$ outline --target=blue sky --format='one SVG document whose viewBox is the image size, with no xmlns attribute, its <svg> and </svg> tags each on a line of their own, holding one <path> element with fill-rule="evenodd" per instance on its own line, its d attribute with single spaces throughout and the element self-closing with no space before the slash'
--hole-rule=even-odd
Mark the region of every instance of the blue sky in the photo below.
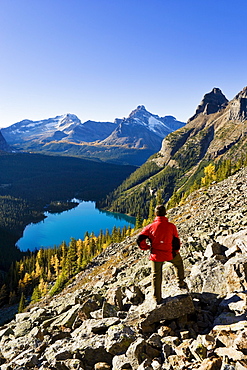
<svg viewBox="0 0 247 370">
<path fill-rule="evenodd" d="M 77 0 L 0 0 L 0 127 L 5 127 L 24 119 L 39 120 L 67 113 L 75 113 L 83 122 L 89 119 L 99 121 L 112 121 L 116 118 L 126 117 L 138 105 L 145 105 L 147 110 L 160 116 L 173 115 L 179 120 L 186 121 L 193 114 L 202 97 L 214 87 L 219 87 L 230 101 L 247 83 L 246 69 L 247 51 L 246 32 L 247 4 L 246 0 Z"/>
</svg>

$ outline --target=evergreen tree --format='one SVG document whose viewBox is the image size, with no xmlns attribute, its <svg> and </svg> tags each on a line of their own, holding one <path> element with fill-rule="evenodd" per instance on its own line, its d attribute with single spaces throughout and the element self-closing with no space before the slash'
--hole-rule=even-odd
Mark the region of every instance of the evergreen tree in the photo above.
<svg viewBox="0 0 247 370">
<path fill-rule="evenodd" d="M 31 302 L 35 302 L 34 303 L 39 301 L 42 296 L 42 293 L 40 291 L 38 286 L 36 286 L 33 291 L 31 298 Z"/>
<path fill-rule="evenodd" d="M 18 302 L 17 296 L 15 291 L 11 291 L 9 295 L 9 305 L 12 305 Z"/>
<path fill-rule="evenodd" d="M 8 292 L 7 288 L 5 284 L 3 284 L 0 290 L 0 307 L 4 305 L 4 304 L 8 302 Z"/>
<path fill-rule="evenodd" d="M 71 242 L 70 242 L 68 251 L 67 256 L 66 262 L 65 269 L 66 272 L 68 277 L 70 277 L 74 275 L 77 269 L 77 255 L 76 240 L 73 238 L 71 238 Z"/>
<path fill-rule="evenodd" d="M 18 313 L 19 313 L 23 312 L 26 306 L 26 299 L 24 294 L 22 291 L 21 297 L 18 308 Z"/>
<path fill-rule="evenodd" d="M 65 273 L 66 272 L 62 272 L 58 277 L 54 285 L 49 292 L 49 295 L 52 296 L 56 294 L 57 294 L 62 291 L 62 290 L 65 286 L 68 281 L 68 279 Z"/>
<path fill-rule="evenodd" d="M 135 230 L 136 230 L 142 227 L 142 223 L 143 221 L 140 213 L 140 209 L 137 214 L 135 226 Z"/>
<path fill-rule="evenodd" d="M 160 189 L 158 189 L 156 195 L 156 205 L 162 205 L 163 203 L 162 193 Z"/>
<path fill-rule="evenodd" d="M 84 244 L 82 240 L 80 239 L 76 241 L 77 249 L 77 271 L 79 272 L 81 269 L 83 265 L 83 254 Z"/>
<path fill-rule="evenodd" d="M 148 216 L 147 223 L 148 224 L 152 222 L 153 222 L 155 215 L 155 211 L 154 207 L 155 208 L 154 204 L 155 202 L 153 198 L 151 198 L 149 205 L 149 212 Z"/>
</svg>

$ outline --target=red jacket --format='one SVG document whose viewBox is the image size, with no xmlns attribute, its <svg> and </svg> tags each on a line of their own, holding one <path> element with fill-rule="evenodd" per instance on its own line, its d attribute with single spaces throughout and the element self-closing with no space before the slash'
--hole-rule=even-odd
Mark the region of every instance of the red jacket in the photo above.
<svg viewBox="0 0 247 370">
<path fill-rule="evenodd" d="M 140 249 L 144 250 L 151 249 L 151 251 L 149 259 L 152 261 L 160 262 L 173 260 L 180 247 L 180 243 L 176 226 L 172 223 L 168 221 L 167 217 L 163 216 L 157 216 L 153 222 L 145 227 L 138 236 L 137 241 Z M 146 242 L 147 238 L 151 243 L 151 248 Z M 176 241 L 176 243 L 173 242 Z"/>
</svg>

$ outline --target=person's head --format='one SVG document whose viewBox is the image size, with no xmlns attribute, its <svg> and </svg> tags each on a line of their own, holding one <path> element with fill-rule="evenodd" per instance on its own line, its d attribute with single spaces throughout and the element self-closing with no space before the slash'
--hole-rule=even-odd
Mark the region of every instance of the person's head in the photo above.
<svg viewBox="0 0 247 370">
<path fill-rule="evenodd" d="M 155 209 L 155 215 L 158 216 L 165 216 L 166 214 L 166 209 L 164 205 L 157 205 Z"/>
</svg>

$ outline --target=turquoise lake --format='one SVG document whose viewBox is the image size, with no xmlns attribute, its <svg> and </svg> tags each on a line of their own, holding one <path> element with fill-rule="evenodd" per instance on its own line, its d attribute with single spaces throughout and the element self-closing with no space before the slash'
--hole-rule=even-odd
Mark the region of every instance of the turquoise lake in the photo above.
<svg viewBox="0 0 247 370">
<path fill-rule="evenodd" d="M 17 245 L 22 252 L 28 250 L 32 251 L 36 249 L 52 247 L 60 245 L 64 241 L 68 243 L 71 238 L 79 239 L 83 239 L 86 232 L 94 232 L 96 237 L 102 229 L 104 232 L 107 228 L 111 232 L 114 226 L 122 228 L 125 226 L 129 226 L 133 227 L 135 223 L 135 218 L 117 213 L 101 211 L 95 207 L 95 202 L 89 201 L 82 201 L 77 207 L 61 213 L 52 214 L 45 211 L 46 218 L 39 223 L 31 224 L 26 227 L 22 238 L 18 240 Z"/>
</svg>

